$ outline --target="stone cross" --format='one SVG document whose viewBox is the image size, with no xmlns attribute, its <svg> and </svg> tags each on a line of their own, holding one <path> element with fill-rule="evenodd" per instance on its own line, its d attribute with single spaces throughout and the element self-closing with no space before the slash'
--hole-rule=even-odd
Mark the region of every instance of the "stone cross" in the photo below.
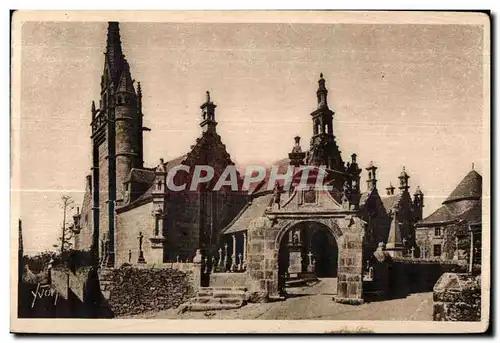
<svg viewBox="0 0 500 343">
<path fill-rule="evenodd" d="M 405 247 L 407 242 L 406 238 L 403 238 L 402 241 L 402 242 Z"/>
<path fill-rule="evenodd" d="M 142 232 L 139 232 L 138 241 L 139 239 L 139 251 L 142 251 L 143 237 L 143 236 Z"/>
<path fill-rule="evenodd" d="M 309 253 L 307 255 L 309 259 L 309 265 L 312 266 L 312 257 L 313 255 L 311 251 L 309 251 Z"/>
<path fill-rule="evenodd" d="M 411 250 L 410 248 L 411 254 L 411 258 L 415 258 L 414 257 L 415 248 L 412 246 Z"/>
</svg>

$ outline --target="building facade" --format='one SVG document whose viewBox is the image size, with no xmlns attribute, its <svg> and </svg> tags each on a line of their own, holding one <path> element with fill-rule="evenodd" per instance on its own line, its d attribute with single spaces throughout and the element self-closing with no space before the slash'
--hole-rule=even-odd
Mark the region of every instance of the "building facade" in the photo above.
<svg viewBox="0 0 500 343">
<path fill-rule="evenodd" d="M 416 223 L 417 244 L 420 257 L 434 259 L 449 260 L 466 259 L 470 252 L 470 234 L 471 228 L 476 228 L 481 222 L 482 190 L 482 176 L 474 170 L 471 170 L 459 183 L 437 210 L 422 220 Z M 477 239 L 472 242 L 478 243 Z M 476 238 L 480 238 L 479 234 Z"/>
<path fill-rule="evenodd" d="M 92 152 L 91 174 L 86 177 L 86 189 L 81 212 L 75 217 L 75 249 L 92 250 L 103 266 L 118 267 L 123 264 L 161 264 L 167 262 L 192 260 L 198 248 L 210 261 L 215 261 L 222 271 L 246 271 L 253 287 L 269 294 L 278 294 L 286 280 L 311 275 L 339 278 L 338 291 L 342 299 L 361 300 L 363 276 L 373 252 L 382 244 L 391 256 L 406 256 L 417 247 L 414 224 L 422 219 L 424 195 L 419 188 L 410 194 L 409 175 L 404 167 L 398 177 L 398 191 L 392 184 L 386 188 L 386 194 L 380 194 L 377 185 L 377 167 L 371 161 L 365 169 L 367 190 L 362 193 L 361 180 L 362 169 L 354 152 L 348 161 L 344 161 L 335 137 L 334 122 L 335 113 L 330 109 L 325 78 L 321 73 L 316 94 L 317 106 L 310 114 L 312 134 L 308 150 L 303 150 L 298 136 L 288 157 L 274 164 L 283 173 L 291 166 L 294 174 L 291 189 L 284 191 L 282 182 L 277 182 L 273 190 L 267 189 L 268 177 L 248 191 L 234 190 L 227 186 L 215 192 L 213 183 L 201 184 L 195 189 L 173 192 L 167 188 L 167 175 L 172 169 L 180 170 L 175 175 L 174 184 L 190 183 L 196 165 L 210 165 L 218 176 L 234 164 L 217 130 L 216 107 L 207 91 L 205 102 L 200 106 L 200 125 L 202 133 L 188 153 L 169 161 L 159 159 L 157 166 L 145 167 L 143 159 L 143 133 L 150 130 L 143 126 L 142 89 L 132 78 L 129 65 L 122 52 L 118 23 L 109 22 L 99 105 L 91 104 Z M 325 181 L 332 190 L 316 190 L 314 186 L 323 165 L 326 169 Z M 306 189 L 300 189 L 297 185 L 302 176 L 300 166 L 309 166 L 311 170 Z M 217 261 L 224 254 L 225 262 Z M 238 185 L 242 181 L 238 173 Z"/>
</svg>

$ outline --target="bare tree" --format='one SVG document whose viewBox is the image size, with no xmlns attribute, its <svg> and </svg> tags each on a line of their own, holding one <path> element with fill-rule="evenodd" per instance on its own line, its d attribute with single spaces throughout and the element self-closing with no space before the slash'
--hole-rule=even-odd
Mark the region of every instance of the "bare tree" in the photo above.
<svg viewBox="0 0 500 343">
<path fill-rule="evenodd" d="M 68 250 L 72 248 L 72 239 L 74 234 L 71 225 L 68 225 L 67 220 L 67 215 L 68 211 L 74 210 L 74 203 L 73 199 L 69 196 L 65 195 L 61 197 L 62 202 L 61 206 L 63 210 L 63 221 L 61 231 L 61 236 L 58 238 L 59 244 L 55 244 L 54 247 L 60 247 L 60 252 L 62 256 L 65 250 Z"/>
</svg>

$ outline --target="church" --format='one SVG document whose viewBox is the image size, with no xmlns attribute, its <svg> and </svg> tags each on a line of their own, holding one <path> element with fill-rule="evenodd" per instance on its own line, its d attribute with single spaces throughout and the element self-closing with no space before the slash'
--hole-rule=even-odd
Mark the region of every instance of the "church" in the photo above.
<svg viewBox="0 0 500 343">
<path fill-rule="evenodd" d="M 411 194 L 409 182 L 410 176 L 403 166 L 400 175 L 395 175 L 397 187 L 390 185 L 380 193 L 377 183 L 377 167 L 371 161 L 362 169 L 354 152 L 346 162 L 337 144 L 334 127 L 335 113 L 330 109 L 325 77 L 321 73 L 316 94 L 317 106 L 309 115 L 311 122 L 311 137 L 308 149 L 302 149 L 301 138 L 291 134 L 291 151 L 273 164 L 283 171 L 291 165 L 294 169 L 293 180 L 301 177 L 300 166 L 310 166 L 314 172 L 309 176 L 314 179 L 322 166 L 326 167 L 325 179 L 332 190 L 319 190 L 312 187 L 299 188 L 294 182 L 286 192 L 278 181 L 272 191 L 265 187 L 267 179 L 254 185 L 247 191 L 232 189 L 226 186 L 215 192 L 213 183 L 200 184 L 197 189 L 172 192 L 166 186 L 168 172 L 183 165 L 190 172 L 176 173 L 174 183 L 179 185 L 193 177 L 193 169 L 199 165 L 210 165 L 217 176 L 234 163 L 217 131 L 216 105 L 207 91 L 205 102 L 200 105 L 200 120 L 201 134 L 189 152 L 169 161 L 159 158 L 157 165 L 145 166 L 143 136 L 150 129 L 143 126 L 142 85 L 133 80 L 129 65 L 123 54 L 118 22 L 109 22 L 104 67 L 100 82 L 101 88 L 99 103 L 92 102 L 90 116 L 92 151 L 91 174 L 86 177 L 86 188 L 81 211 L 74 218 L 75 250 L 92 250 L 103 266 L 117 268 L 126 263 L 133 265 L 153 264 L 157 266 L 171 262 L 191 261 L 199 248 L 211 270 L 221 272 L 241 272 L 249 276 L 244 280 L 249 286 L 272 295 L 278 294 L 286 280 L 313 275 L 338 278 L 339 299 L 361 299 L 363 278 L 366 271 L 365 263 L 381 244 L 391 256 L 407 256 L 416 245 L 414 224 L 422 219 L 424 195 L 419 187 Z M 361 178 L 364 169 L 366 176 L 366 191 L 362 191 Z M 242 176 L 238 174 L 238 183 L 242 183 Z"/>
</svg>

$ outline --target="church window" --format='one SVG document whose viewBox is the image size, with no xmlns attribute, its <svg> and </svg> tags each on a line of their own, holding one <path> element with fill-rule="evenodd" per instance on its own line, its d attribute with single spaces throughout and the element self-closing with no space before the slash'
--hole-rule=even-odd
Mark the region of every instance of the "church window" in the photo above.
<svg viewBox="0 0 500 343">
<path fill-rule="evenodd" d="M 442 235 L 442 229 L 441 227 L 437 227 L 436 226 L 435 231 L 434 233 L 436 237 L 441 237 Z"/>
<path fill-rule="evenodd" d="M 158 215 L 155 219 L 155 225 L 154 236 L 158 236 L 159 234 L 159 220 Z"/>
<path fill-rule="evenodd" d="M 433 256 L 436 257 L 440 257 L 441 255 L 441 245 L 439 244 L 437 244 L 433 246 Z"/>
</svg>

